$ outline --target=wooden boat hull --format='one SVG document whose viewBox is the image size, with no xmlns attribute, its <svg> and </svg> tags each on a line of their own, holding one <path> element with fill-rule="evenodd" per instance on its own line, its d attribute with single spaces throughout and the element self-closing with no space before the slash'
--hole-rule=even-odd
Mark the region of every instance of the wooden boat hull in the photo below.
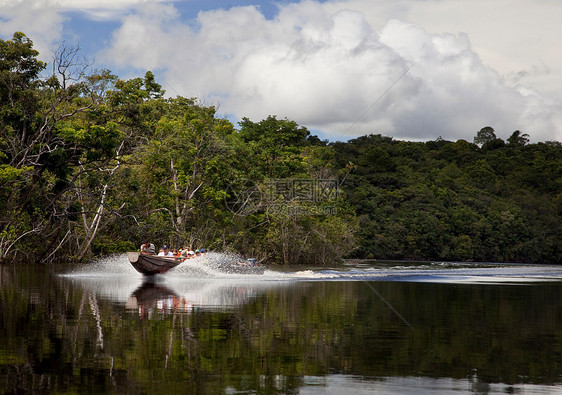
<svg viewBox="0 0 562 395">
<path fill-rule="evenodd" d="M 128 259 L 132 265 L 137 271 L 146 276 L 151 276 L 164 273 L 180 264 L 181 262 L 172 258 L 166 258 L 153 255 L 142 254 L 139 252 L 127 252 Z"/>
</svg>

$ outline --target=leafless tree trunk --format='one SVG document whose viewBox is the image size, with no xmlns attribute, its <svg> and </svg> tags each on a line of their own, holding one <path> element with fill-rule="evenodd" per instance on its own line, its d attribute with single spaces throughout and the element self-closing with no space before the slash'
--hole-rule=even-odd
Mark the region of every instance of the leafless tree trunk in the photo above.
<svg viewBox="0 0 562 395">
<path fill-rule="evenodd" d="M 123 141 L 116 151 L 116 163 L 113 167 L 104 169 L 97 169 L 101 172 L 109 174 L 106 182 L 103 186 L 99 197 L 97 207 L 92 218 L 88 218 L 88 213 L 85 209 L 87 206 L 86 200 L 83 195 L 84 188 L 83 190 L 81 183 L 81 177 L 78 178 L 79 185 L 77 189 L 78 195 L 82 205 L 82 211 L 81 215 L 82 219 L 82 224 L 84 231 L 84 239 L 81 244 L 80 242 L 77 259 L 82 260 L 90 251 L 90 247 L 92 242 L 96 236 L 100 225 L 104 216 L 104 211 L 106 204 L 110 183 L 116 171 L 121 167 L 122 163 L 120 157 L 120 153 L 124 145 Z"/>
</svg>

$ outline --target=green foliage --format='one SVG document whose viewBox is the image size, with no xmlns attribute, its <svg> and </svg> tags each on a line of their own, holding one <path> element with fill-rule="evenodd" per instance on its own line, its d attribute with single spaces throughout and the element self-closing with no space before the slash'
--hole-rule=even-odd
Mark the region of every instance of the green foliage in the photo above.
<svg viewBox="0 0 562 395">
<path fill-rule="evenodd" d="M 306 128 L 301 127 L 293 121 L 286 120 L 277 120 L 275 116 L 269 116 L 268 118 L 257 123 L 252 122 L 248 118 L 244 118 L 240 125 L 239 135 L 243 142 L 248 145 L 253 154 L 251 157 L 246 158 L 259 172 L 267 177 L 274 178 L 281 178 L 304 172 L 304 164 L 301 160 L 300 152 L 302 148 L 311 144 L 309 139 L 310 133 Z"/>
<path fill-rule="evenodd" d="M 476 136 L 474 138 L 474 143 L 479 145 L 481 146 L 487 143 L 489 143 L 495 140 L 496 138 L 495 131 L 492 127 L 488 126 L 487 126 L 478 131 Z"/>
<path fill-rule="evenodd" d="M 7 160 L 10 164 L 18 166 L 22 158 L 20 151 L 31 141 L 27 135 L 31 135 L 28 131 L 36 126 L 37 120 L 36 113 L 39 109 L 39 90 L 41 83 L 38 77 L 46 65 L 37 59 L 39 53 L 33 49 L 33 42 L 22 33 L 16 32 L 11 40 L 4 41 L 0 39 L 0 147 L 3 152 L 3 160 Z"/>
<path fill-rule="evenodd" d="M 507 140 L 510 145 L 519 146 L 523 146 L 529 142 L 529 135 L 527 134 L 523 134 L 518 130 L 517 130 L 513 132 L 513 133 Z"/>
<path fill-rule="evenodd" d="M 515 131 L 507 146 L 493 135 L 493 129 L 487 127 L 478 133 L 488 141 L 474 139 L 484 143 L 481 148 L 462 140 L 456 142 L 440 141 L 421 143 L 401 142 L 379 136 L 365 136 L 346 143 L 335 143 L 336 155 L 341 168 L 352 159 L 358 167 L 347 179 L 343 187 L 360 220 L 359 241 L 353 256 L 364 258 L 499 261 L 562 263 L 562 251 L 558 246 L 562 233 L 562 221 L 559 208 L 562 172 L 562 146 L 558 143 L 529 144 L 525 137 Z"/>
<path fill-rule="evenodd" d="M 9 165 L 0 165 L 0 186 L 4 186 L 9 183 L 15 182 L 21 178 L 25 173 L 30 171 L 33 169 L 30 167 L 16 168 Z"/>
<path fill-rule="evenodd" d="M 142 77 L 123 81 L 106 69 L 87 76 L 75 61 L 77 51 L 63 47 L 54 60 L 58 74 L 38 79 L 45 66 L 30 40 L 21 33 L 15 33 L 13 39 L 0 42 L 0 209 L 5 214 L 0 220 L 0 259 L 21 259 L 27 255 L 42 259 L 78 259 L 137 246 L 148 238 L 158 243 L 226 250 L 242 250 L 271 262 L 329 264 L 347 256 L 369 258 L 562 262 L 562 218 L 562 144 L 555 142 L 529 144 L 529 136 L 516 130 L 505 143 L 489 125 L 478 131 L 473 144 L 464 140 L 416 142 L 398 141 L 379 135 L 362 136 L 349 142 L 326 143 L 295 122 L 270 116 L 258 122 L 243 117 L 238 130 L 228 120 L 216 118 L 216 108 L 203 106 L 192 98 L 167 98 L 150 70 Z M 334 183 L 330 190 L 321 186 Z"/>
</svg>

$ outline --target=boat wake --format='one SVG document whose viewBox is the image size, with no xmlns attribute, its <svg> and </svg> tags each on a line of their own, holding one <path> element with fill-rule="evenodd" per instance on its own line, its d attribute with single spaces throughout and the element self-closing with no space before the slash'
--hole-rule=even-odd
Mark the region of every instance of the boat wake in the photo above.
<svg viewBox="0 0 562 395">
<path fill-rule="evenodd" d="M 342 268 L 298 271 L 288 275 L 293 278 L 322 281 L 392 281 L 473 284 L 494 284 L 503 283 L 507 284 L 549 282 L 562 282 L 562 266 L 550 265 L 518 264 L 459 263 L 443 262 L 420 262 L 414 263 L 398 262 L 382 262 L 367 264 L 349 264 Z"/>
<path fill-rule="evenodd" d="M 210 253 L 205 256 L 190 259 L 163 274 L 146 277 L 137 272 L 129 262 L 126 255 L 117 255 L 104 258 L 60 275 L 63 279 L 83 288 L 84 292 L 92 293 L 102 298 L 125 304 L 127 309 L 134 310 L 143 315 L 173 311 L 181 311 L 189 313 L 195 309 L 228 309 L 246 303 L 268 289 L 290 285 L 290 282 L 280 282 L 278 276 L 273 271 L 265 270 L 263 274 L 241 273 L 230 273 L 224 270 L 225 263 L 232 258 L 226 254 Z M 263 281 L 267 278 L 276 281 Z"/>
<path fill-rule="evenodd" d="M 194 309 L 226 309 L 241 305 L 260 295 L 269 289 L 281 287 L 289 287 L 298 282 L 333 281 L 389 281 L 467 284 L 528 284 L 558 281 L 562 283 L 562 266 L 428 262 L 415 263 L 399 262 L 379 262 L 361 263 L 355 262 L 333 268 L 294 268 L 279 267 L 267 268 L 262 274 L 242 273 L 230 273 L 224 270 L 225 262 L 233 258 L 227 254 L 210 253 L 205 256 L 187 260 L 166 273 L 150 277 L 144 277 L 133 268 L 124 254 L 104 258 L 59 275 L 64 279 L 82 287 L 85 292 L 92 292 L 100 297 L 123 303 L 143 316 L 149 312 L 183 311 L 190 312 Z"/>
<path fill-rule="evenodd" d="M 168 281 L 175 280 L 182 281 L 203 279 L 238 280 L 267 282 L 290 281 L 394 281 L 436 282 L 451 283 L 516 283 L 554 281 L 562 281 L 562 266 L 552 265 L 522 264 L 463 263 L 455 262 L 398 262 L 386 261 L 354 262 L 332 268 L 309 268 L 273 266 L 259 272 L 228 270 L 229 266 L 236 269 L 235 256 L 221 253 L 210 253 L 187 260 L 168 272 L 157 276 Z M 128 261 L 127 256 L 123 254 L 110 256 L 79 267 L 61 276 L 71 278 L 130 278 L 134 279 L 143 278 Z"/>
</svg>

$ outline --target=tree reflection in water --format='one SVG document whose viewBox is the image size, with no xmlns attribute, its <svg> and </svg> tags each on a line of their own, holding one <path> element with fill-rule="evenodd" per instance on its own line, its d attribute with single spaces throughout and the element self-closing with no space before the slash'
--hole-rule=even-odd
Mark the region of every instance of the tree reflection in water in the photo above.
<svg viewBox="0 0 562 395">
<path fill-rule="evenodd" d="M 430 392 L 471 391 L 481 393 L 508 392 L 543 393 L 562 389 L 562 287 L 560 282 L 540 282 L 536 278 L 524 283 L 475 284 L 433 282 L 393 281 L 352 281 L 334 280 L 333 271 L 324 271 L 321 276 L 306 279 L 301 272 L 299 281 L 249 277 L 194 278 L 178 273 L 148 282 L 127 271 L 112 274 L 61 276 L 50 273 L 46 267 L 0 266 L 0 387 L 5 393 L 39 391 L 45 392 L 210 393 L 239 392 L 279 393 L 366 392 L 402 393 L 425 389 Z"/>
</svg>

